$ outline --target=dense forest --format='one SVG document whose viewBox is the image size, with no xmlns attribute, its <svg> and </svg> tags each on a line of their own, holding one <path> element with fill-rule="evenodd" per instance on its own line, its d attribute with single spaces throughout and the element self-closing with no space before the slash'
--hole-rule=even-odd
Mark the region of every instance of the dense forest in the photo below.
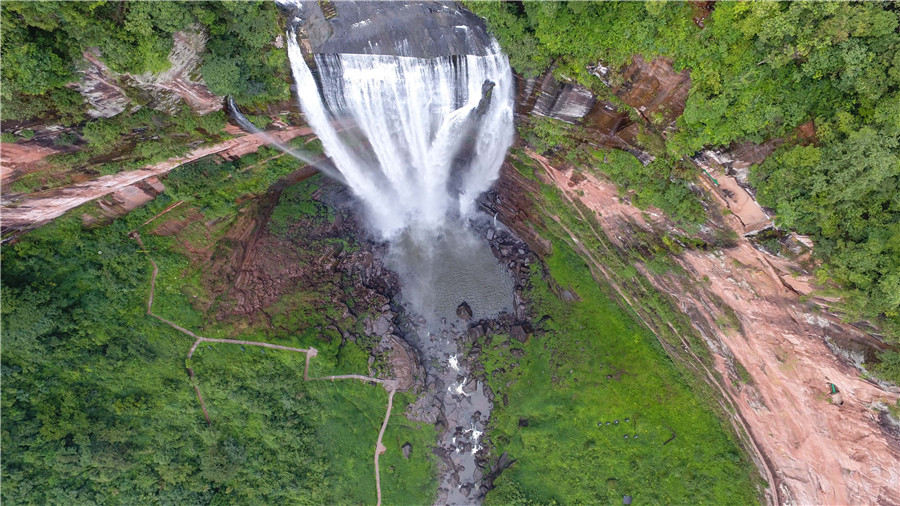
<svg viewBox="0 0 900 506">
<path fill-rule="evenodd" d="M 178 241 L 147 232 L 143 251 L 127 235 L 179 199 L 187 204 L 167 218 L 177 222 L 193 212 L 221 232 L 282 177 L 298 169 L 298 163 L 264 147 L 259 153 L 223 163 L 204 160 L 172 172 L 165 181 L 166 192 L 146 206 L 102 226 L 84 227 L 81 208 L 2 247 L 2 499 L 12 504 L 131 504 L 147 502 L 228 504 L 373 502 L 370 433 L 380 425 L 386 395 L 368 385 L 309 384 L 297 379 L 303 360 L 288 353 L 205 347 L 191 360 L 198 379 L 189 379 L 184 365 L 190 340 L 146 314 L 151 254 L 161 266 L 157 308 L 189 327 L 319 348 L 322 372 L 358 372 L 367 368 L 365 342 L 345 346 L 315 337 L 327 323 L 309 302 L 331 295 L 301 292 L 276 317 L 291 321 L 300 332 L 276 336 L 231 321 L 221 324 L 192 305 L 192 296 L 217 297 L 197 284 L 203 268 Z M 779 139 L 786 141 L 749 173 L 760 203 L 775 210 L 779 227 L 813 237 L 820 281 L 843 297 L 848 318 L 867 317 L 891 340 L 900 343 L 900 4 L 889 2 L 717 2 L 698 23 L 698 2 L 466 2 L 467 7 L 485 19 L 520 76 L 535 76 L 551 69 L 560 80 L 580 83 L 602 97 L 609 89 L 589 70 L 598 63 L 622 69 L 637 55 L 667 58 L 692 78 L 685 112 L 652 149 L 656 160 L 646 166 L 625 151 L 593 152 L 575 144 L 578 126 L 536 119 L 521 131 L 523 140 L 542 151 L 561 148 L 579 163 L 590 164 L 683 223 L 699 226 L 707 217 L 691 183 L 701 175 L 684 161 L 700 149 Z M 659 502 L 753 500 L 752 466 L 649 332 L 638 326 L 597 287 L 577 254 L 561 238 L 530 293 L 562 358 L 538 340 L 484 353 L 493 388 L 510 396 L 513 404 L 496 409 L 495 442 L 526 458 L 498 481 L 493 503 L 551 502 L 561 498 L 620 500 L 620 493 L 652 481 L 662 488 L 649 497 Z M 1 115 L 5 125 L 61 124 L 73 128 L 57 141 L 80 149 L 53 159 L 67 168 L 130 146 L 137 158 L 96 166 L 99 175 L 125 170 L 184 153 L 190 144 L 224 139 L 226 116 L 221 110 L 201 117 L 185 108 L 173 115 L 145 108 L 102 119 L 89 119 L 83 98 L 74 88 L 86 49 L 96 48 L 109 69 L 122 75 L 164 71 L 177 30 L 202 30 L 209 36 L 199 73 L 211 92 L 253 109 L 291 98 L 287 55 L 273 43 L 285 23 L 274 2 L 2 2 Z M 418 450 L 434 443 L 431 426 L 409 426 L 400 413 L 386 434 L 385 502 L 431 502 L 434 489 L 434 457 L 420 451 L 407 461 L 398 456 L 400 442 L 410 440 Z M 585 396 L 588 406 L 562 423 L 546 423 L 550 403 L 560 419 L 570 416 L 587 382 L 535 386 L 553 366 L 588 377 L 587 355 L 613 352 L 635 360 L 606 359 L 609 370 L 641 363 L 630 385 L 609 382 Z M 309 204 L 308 188 L 297 186 L 274 206 L 265 234 L 288 237 Z M 584 435 L 582 425 L 646 410 L 637 442 L 609 432 Z M 572 308 L 552 297 L 546 284 L 551 277 L 578 289 L 587 303 Z M 665 442 L 669 423 L 693 445 L 664 453 L 643 444 Z M 662 377 L 677 405 L 648 407 L 639 396 L 659 387 Z M 33 174 L 4 187 L 4 193 L 54 187 L 45 175 Z M 900 352 L 883 353 L 879 374 L 900 384 Z M 208 392 L 214 424 L 207 426 L 191 387 L 198 384 Z M 593 479 L 601 466 L 607 471 L 629 470 L 632 475 L 600 483 Z M 600 447 L 618 457 L 595 463 L 588 454 Z M 29 140 L 31 130 L 3 134 L 3 142 Z M 796 135 L 801 124 L 814 124 L 814 138 Z M 587 350 L 562 336 L 594 341 Z M 212 250 L 218 239 L 195 233 Z M 574 471 L 563 457 L 583 458 Z M 554 458 L 545 458 L 544 448 L 557 444 Z M 691 416 L 673 422 L 682 409 Z"/>
<path fill-rule="evenodd" d="M 778 225 L 811 236 L 816 244 L 815 253 L 821 260 L 820 281 L 832 280 L 850 289 L 846 295 L 850 310 L 876 319 L 893 341 L 900 337 L 900 40 L 898 4 L 891 2 L 716 2 L 700 27 L 696 20 L 698 6 L 691 2 L 470 2 L 466 6 L 485 17 L 518 72 L 529 77 L 552 67 L 555 74 L 599 91 L 605 86 L 588 70 L 599 62 L 622 68 L 635 55 L 670 58 L 678 69 L 690 70 L 691 88 L 684 114 L 678 118 L 675 130 L 666 134 L 663 156 L 669 163 L 656 162 L 647 168 L 632 163 L 633 174 L 656 167 L 657 177 L 671 177 L 679 160 L 705 147 L 726 146 L 735 141 L 763 142 L 780 136 L 788 140 L 762 164 L 751 168 L 751 182 L 757 187 L 759 202 L 776 210 Z M 816 134 L 812 142 L 795 135 L 799 125 L 813 120 Z M 619 179 L 639 185 L 651 182 L 652 174 Z M 895 381 L 900 379 L 900 371 L 890 372 Z"/>
</svg>

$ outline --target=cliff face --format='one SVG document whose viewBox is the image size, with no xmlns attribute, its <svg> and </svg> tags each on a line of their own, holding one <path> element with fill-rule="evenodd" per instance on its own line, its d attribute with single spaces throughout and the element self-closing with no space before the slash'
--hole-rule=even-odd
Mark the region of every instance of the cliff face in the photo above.
<svg viewBox="0 0 900 506">
<path fill-rule="evenodd" d="M 126 110 L 131 102 L 118 81 L 118 76 L 109 69 L 100 59 L 100 51 L 95 48 L 83 53 L 84 60 L 81 79 L 71 86 L 82 95 L 85 101 L 90 107 L 87 113 L 91 118 L 106 118 L 115 116 Z"/>
<path fill-rule="evenodd" d="M 203 82 L 199 74 L 199 69 L 207 40 L 207 35 L 199 25 L 173 34 L 174 45 L 168 57 L 172 67 L 160 74 L 145 73 L 140 75 L 130 76 L 135 86 L 149 94 L 150 98 L 149 107 L 171 113 L 175 111 L 182 101 L 198 114 L 205 114 L 220 109 L 223 104 L 223 98 L 212 94 Z"/>
<path fill-rule="evenodd" d="M 600 100 L 592 91 L 581 85 L 559 82 L 550 71 L 536 78 L 519 79 L 517 113 L 521 116 L 535 115 L 549 117 L 581 126 L 588 142 L 598 147 L 622 149 L 631 153 L 645 165 L 654 159 L 638 141 L 638 135 L 643 129 L 650 128 L 663 131 L 672 126 L 677 118 L 683 113 L 690 86 L 690 76 L 688 71 L 676 72 L 669 61 L 662 59 L 647 61 L 637 54 L 631 64 L 621 71 L 614 71 L 600 64 L 591 69 L 592 73 L 608 86 L 611 93 L 625 106 L 634 109 L 629 111 L 609 100 Z"/>
<path fill-rule="evenodd" d="M 710 174 L 698 182 L 713 199 L 713 206 L 731 211 L 714 227 L 740 233 L 734 245 L 707 251 L 689 249 L 672 257 L 686 275 L 656 274 L 640 262 L 633 265 L 656 289 L 676 300 L 714 355 L 714 367 L 706 374 L 736 412 L 732 422 L 750 435 L 747 446 L 771 487 L 770 501 L 788 504 L 900 503 L 900 473 L 895 466 L 900 457 L 900 432 L 885 408 L 897 402 L 899 389 L 861 378 L 857 367 L 887 347 L 867 333 L 867 327 L 848 323 L 828 309 L 835 302 L 815 295 L 815 279 L 800 263 L 762 251 L 748 237 L 773 225 L 770 212 L 759 206 L 747 181 L 748 167 L 763 162 L 785 139 L 776 139 L 760 145 L 744 143 L 696 154 L 694 162 Z M 664 133 L 683 111 L 691 81 L 687 72 L 676 73 L 669 62 L 638 58 L 619 74 L 599 65 L 594 71 L 621 102 L 634 109 L 630 115 L 611 102 L 599 100 L 584 87 L 558 82 L 548 73 L 535 79 L 519 80 L 518 111 L 520 115 L 541 115 L 580 125 L 595 145 L 627 150 L 641 157 L 636 132 L 649 126 Z M 569 201 L 594 215 L 582 217 L 621 252 L 643 247 L 640 237 L 661 237 L 678 227 L 657 210 L 640 211 L 621 199 L 617 188 L 589 171 L 580 172 L 530 153 L 542 170 L 543 182 L 554 185 Z M 532 225 L 550 217 L 541 216 L 528 195 L 539 194 L 539 186 L 506 163 L 496 189 L 483 200 L 483 205 L 524 238 L 538 252 L 547 253 L 550 246 L 538 236 Z M 794 132 L 800 141 L 815 142 L 815 129 L 811 122 Z M 842 393 L 843 405 L 830 403 L 828 383 L 834 383 Z M 619 289 L 627 303 L 640 307 L 640 297 Z M 797 236 L 792 240 L 799 252 L 814 245 Z M 572 246 L 593 263 L 592 255 L 573 238 Z"/>
<path fill-rule="evenodd" d="M 100 206 L 107 216 L 120 215 L 143 204 L 162 191 L 161 187 L 145 183 L 180 166 L 210 155 L 217 155 L 223 158 L 239 157 L 254 151 L 270 142 L 259 133 L 241 136 L 213 145 L 199 148 L 182 157 L 170 159 L 141 169 L 104 176 L 53 190 L 31 194 L 15 203 L 15 207 L 3 207 L 2 233 L 26 230 L 38 227 L 74 208 L 100 198 L 112 195 L 111 200 Z M 313 132 L 307 127 L 292 127 L 269 133 L 269 138 L 274 138 L 281 142 L 286 142 L 295 137 L 308 135 Z M 242 130 L 231 126 L 229 134 L 240 134 Z M 150 198 L 145 199 L 142 193 Z"/>
<path fill-rule="evenodd" d="M 303 19 L 302 29 L 309 42 L 308 50 L 315 54 L 375 54 L 429 58 L 469 55 L 483 56 L 491 51 L 491 41 L 482 19 L 454 4 L 442 2 L 393 2 L 359 1 L 317 2 L 306 1 L 300 10 L 292 11 L 291 15 L 297 15 Z"/>
<path fill-rule="evenodd" d="M 733 245 L 710 250 L 690 249 L 672 257 L 684 274 L 652 272 L 642 261 L 633 265 L 658 290 L 677 302 L 713 354 L 713 366 L 708 370 L 695 356 L 692 362 L 722 394 L 737 430 L 750 434 L 746 446 L 770 485 L 770 502 L 789 504 L 900 503 L 900 470 L 895 466 L 900 457 L 900 431 L 887 413 L 887 407 L 898 401 L 900 390 L 863 379 L 853 363 L 883 346 L 863 331 L 827 311 L 828 301 L 814 296 L 815 279 L 795 262 L 760 251 L 746 237 L 739 237 Z M 626 251 L 645 248 L 645 237 L 660 237 L 678 228 L 657 210 L 641 211 L 621 199 L 615 186 L 586 171 L 578 174 L 531 152 L 543 182 L 554 185 L 571 203 L 578 202 L 579 216 L 626 257 Z M 483 206 L 527 240 L 538 252 L 547 253 L 547 245 L 536 233 L 532 225 L 552 218 L 536 210 L 532 195 L 539 193 L 538 183 L 524 177 L 507 162 L 496 189 L 484 198 Z M 587 237 L 571 238 L 570 243 L 597 272 L 609 276 L 604 267 L 583 245 Z M 614 276 L 609 279 L 642 319 L 641 296 L 617 284 Z M 831 403 L 828 383 L 834 383 L 843 395 L 843 405 Z M 733 214 L 716 226 L 738 229 L 743 225 Z M 684 355 L 681 350 L 668 350 L 673 356 Z"/>
<path fill-rule="evenodd" d="M 118 74 L 110 70 L 101 60 L 102 56 L 97 48 L 85 51 L 80 80 L 71 86 L 84 97 L 90 108 L 87 115 L 96 118 L 108 118 L 121 113 L 127 109 L 137 109 L 143 103 L 152 108 L 170 113 L 174 113 L 183 101 L 197 114 L 206 114 L 222 107 L 223 99 L 211 93 L 199 77 L 199 67 L 208 37 L 200 26 L 195 26 L 188 30 L 177 32 L 173 35 L 174 46 L 168 57 L 171 67 L 160 74 L 145 73 L 140 75 Z M 127 93 L 130 87 L 141 99 L 138 103 Z"/>
</svg>

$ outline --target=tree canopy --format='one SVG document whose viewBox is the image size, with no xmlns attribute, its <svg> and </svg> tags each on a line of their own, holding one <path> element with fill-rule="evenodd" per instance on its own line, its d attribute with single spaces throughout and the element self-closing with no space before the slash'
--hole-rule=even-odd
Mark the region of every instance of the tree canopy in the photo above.
<svg viewBox="0 0 900 506">
<path fill-rule="evenodd" d="M 286 55 L 271 44 L 281 30 L 276 6 L 270 2 L 11 2 L 2 3 L 2 80 L 3 118 L 23 120 L 54 113 L 77 121 L 84 109 L 79 96 L 65 86 L 78 80 L 77 68 L 83 63 L 82 51 L 97 47 L 102 61 L 114 72 L 135 74 L 163 72 L 171 65 L 167 57 L 173 46 L 173 33 L 183 30 L 205 30 L 209 36 L 201 72 L 210 90 L 219 95 L 232 95 L 241 103 L 260 103 L 284 99 L 288 96 L 285 67 Z"/>
<path fill-rule="evenodd" d="M 788 141 L 766 162 L 751 169 L 751 180 L 759 188 L 759 202 L 776 210 L 779 224 L 815 238 L 815 253 L 824 262 L 819 274 L 856 291 L 850 297 L 855 307 L 884 324 L 888 332 L 900 337 L 900 41 L 898 4 L 891 2 L 797 2 L 717 2 L 701 24 L 695 5 L 685 2 L 469 2 L 468 7 L 485 19 L 508 53 L 513 66 L 524 75 L 533 75 L 553 66 L 558 74 L 597 90 L 602 85 L 587 69 L 599 62 L 622 68 L 635 55 L 670 58 L 677 69 L 689 69 L 692 83 L 685 110 L 666 140 L 666 149 L 671 156 L 690 155 L 701 149 L 748 141 L 758 143 L 781 136 Z M 813 121 L 816 137 L 804 140 L 795 135 L 799 125 Z M 664 164 L 658 164 L 657 180 L 671 177 Z"/>
</svg>

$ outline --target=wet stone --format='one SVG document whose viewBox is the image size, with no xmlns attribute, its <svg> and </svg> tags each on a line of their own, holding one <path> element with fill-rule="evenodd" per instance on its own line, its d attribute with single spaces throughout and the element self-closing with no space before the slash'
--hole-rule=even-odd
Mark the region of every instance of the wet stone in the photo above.
<svg viewBox="0 0 900 506">
<path fill-rule="evenodd" d="M 516 325 L 512 327 L 511 326 L 509 334 L 511 338 L 523 343 L 527 341 L 528 337 L 528 334 L 525 329 L 522 325 Z"/>
<path fill-rule="evenodd" d="M 389 333 L 392 329 L 392 325 L 389 319 L 385 315 L 381 315 L 375 322 L 373 325 L 373 334 L 379 336 L 383 336 Z"/>
<path fill-rule="evenodd" d="M 458 306 L 456 313 L 459 318 L 463 320 L 467 321 L 471 319 L 473 315 L 471 307 L 465 301 Z"/>
</svg>

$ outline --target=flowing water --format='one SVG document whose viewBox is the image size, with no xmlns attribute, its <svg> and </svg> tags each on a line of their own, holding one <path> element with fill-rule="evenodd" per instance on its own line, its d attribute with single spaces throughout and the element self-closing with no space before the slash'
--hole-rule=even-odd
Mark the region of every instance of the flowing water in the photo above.
<svg viewBox="0 0 900 506">
<path fill-rule="evenodd" d="M 369 54 L 316 54 L 311 70 L 297 38 L 298 17 L 287 30 L 287 48 L 299 104 L 333 164 L 326 173 L 345 184 L 361 202 L 374 233 L 391 245 L 385 263 L 400 275 L 403 285 L 401 299 L 417 323 L 405 338 L 419 350 L 429 376 L 430 395 L 437 400 L 448 426 L 437 442 L 444 452 L 438 502 L 453 504 L 477 503 L 481 474 L 475 460 L 491 406 L 481 383 L 472 379 L 467 364 L 459 359 L 458 339 L 466 334 L 468 324 L 455 313 L 462 301 L 470 306 L 475 320 L 494 317 L 513 308 L 513 280 L 482 237 L 474 234 L 468 224 L 474 217 L 475 199 L 493 183 L 513 138 L 514 83 L 509 63 L 495 42 L 488 54 L 430 58 Z M 292 5 L 302 11 L 302 4 Z"/>
<path fill-rule="evenodd" d="M 478 195 L 487 190 L 495 179 L 513 136 L 513 80 L 507 58 L 498 51 L 492 55 L 425 59 L 396 56 L 352 54 L 315 55 L 322 91 L 305 61 L 295 34 L 292 28 L 288 34 L 288 52 L 301 108 L 348 186 L 366 206 L 371 223 L 384 239 L 392 239 L 409 228 L 435 229 L 451 218 L 469 214 Z M 338 133 L 335 123 L 348 126 Z"/>
</svg>

